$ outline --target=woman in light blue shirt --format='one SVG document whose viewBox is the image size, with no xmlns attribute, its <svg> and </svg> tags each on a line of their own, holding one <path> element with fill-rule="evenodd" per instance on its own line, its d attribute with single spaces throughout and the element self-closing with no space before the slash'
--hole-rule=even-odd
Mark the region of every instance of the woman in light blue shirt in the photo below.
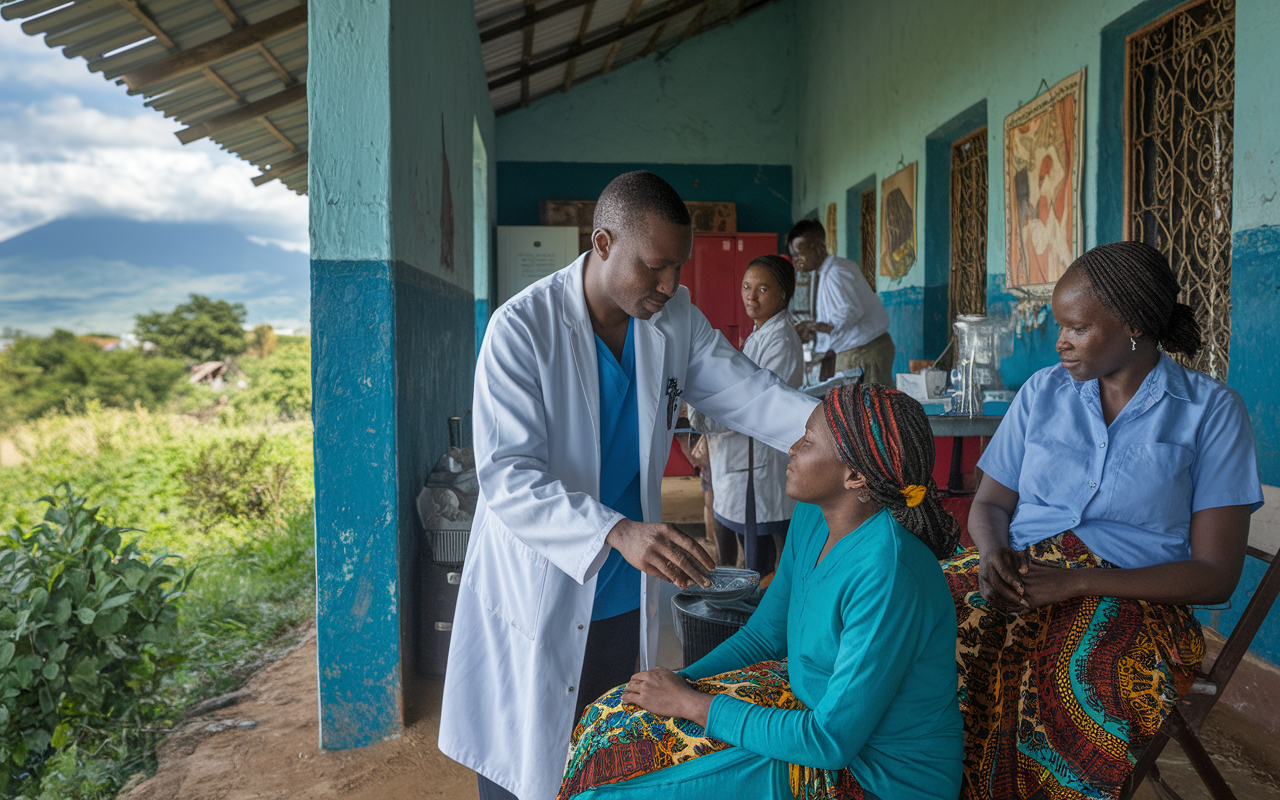
<svg viewBox="0 0 1280 800">
<path fill-rule="evenodd" d="M 955 610 L 937 559 L 955 548 L 959 526 L 941 506 L 930 478 L 934 443 L 922 407 L 906 395 L 876 384 L 835 389 L 809 419 L 804 436 L 791 447 L 786 491 L 799 500 L 776 576 L 747 625 L 701 660 L 676 673 L 661 669 L 640 673 L 590 706 L 575 730 L 560 799 L 644 798 L 866 800 L 954 800 L 959 789 L 963 730 L 955 694 Z"/>
<path fill-rule="evenodd" d="M 1163 254 L 1140 242 L 1121 242 L 1095 248 L 1078 259 L 1056 284 L 1051 307 L 1060 330 L 1057 346 L 1061 364 L 1039 371 L 1024 385 L 978 464 L 984 474 L 969 517 L 969 529 L 976 546 L 944 565 L 959 614 L 960 698 L 966 725 L 964 798 L 1115 797 L 1180 693 L 1188 692 L 1205 647 L 1189 605 L 1225 602 L 1241 575 L 1251 513 L 1262 504 L 1252 432 L 1243 402 L 1232 388 L 1174 362 L 1167 353 L 1196 354 L 1201 332 L 1190 307 L 1176 302 L 1178 285 Z"/>
</svg>

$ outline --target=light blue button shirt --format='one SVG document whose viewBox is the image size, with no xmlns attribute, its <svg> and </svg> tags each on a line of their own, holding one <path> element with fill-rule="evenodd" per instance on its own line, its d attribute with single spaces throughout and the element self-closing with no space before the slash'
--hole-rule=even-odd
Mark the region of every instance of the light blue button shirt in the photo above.
<svg viewBox="0 0 1280 800">
<path fill-rule="evenodd" d="M 1011 546 L 1020 550 L 1069 529 L 1099 557 L 1126 569 L 1190 559 L 1190 518 L 1194 512 L 1208 508 L 1249 504 L 1255 511 L 1263 502 L 1252 430 L 1244 403 L 1233 389 L 1204 374 L 1183 368 L 1163 353 L 1158 363 L 1109 427 L 1104 423 L 1097 380 L 1075 382 L 1061 364 L 1038 371 L 1020 390 L 978 464 L 988 476 L 1019 494 L 1010 529 Z"/>
</svg>

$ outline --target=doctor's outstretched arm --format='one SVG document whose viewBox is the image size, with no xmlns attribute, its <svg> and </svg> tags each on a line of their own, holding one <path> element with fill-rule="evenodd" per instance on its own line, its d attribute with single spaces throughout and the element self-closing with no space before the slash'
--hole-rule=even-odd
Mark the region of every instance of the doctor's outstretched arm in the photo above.
<svg viewBox="0 0 1280 800">
<path fill-rule="evenodd" d="M 477 476 L 488 509 L 510 534 L 582 584 L 602 566 L 611 546 L 642 571 L 685 587 L 691 582 L 707 583 L 704 573 L 715 564 L 696 542 L 672 526 L 660 523 L 633 522 L 585 492 L 569 490 L 560 478 L 550 472 L 546 404 L 539 359 L 532 343 L 537 340 L 528 322 L 512 314 L 497 313 L 490 323 L 476 368 L 473 413 Z"/>
<path fill-rule="evenodd" d="M 788 386 L 772 371 L 760 367 L 730 345 L 723 335 L 712 328 L 700 310 L 690 304 L 690 347 L 686 387 L 684 399 L 701 413 L 734 430 L 752 437 L 784 453 L 803 434 L 808 416 L 819 401 Z"/>
</svg>

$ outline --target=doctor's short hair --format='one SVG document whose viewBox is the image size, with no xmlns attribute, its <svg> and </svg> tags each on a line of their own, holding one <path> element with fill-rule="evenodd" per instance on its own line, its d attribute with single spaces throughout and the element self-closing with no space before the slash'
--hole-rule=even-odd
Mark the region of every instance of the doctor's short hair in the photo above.
<svg viewBox="0 0 1280 800">
<path fill-rule="evenodd" d="M 795 223 L 789 231 L 786 238 L 786 244 L 789 248 L 792 242 L 798 239 L 812 236 L 816 236 L 820 242 L 825 244 L 826 236 L 825 228 L 818 220 L 810 218 L 805 218 Z"/>
<path fill-rule="evenodd" d="M 614 232 L 627 230 L 646 213 L 650 212 L 669 223 L 684 226 L 691 226 L 691 217 L 687 208 L 673 187 L 657 175 L 648 171 L 633 171 L 618 176 L 607 185 L 599 197 L 594 213 L 593 224 L 594 229 L 604 229 Z"/>
<path fill-rule="evenodd" d="M 780 255 L 769 254 L 757 257 L 748 264 L 748 269 L 754 266 L 759 266 L 767 270 L 780 287 L 784 297 L 784 302 L 789 303 L 795 294 L 796 274 L 793 264 L 787 259 Z"/>
</svg>

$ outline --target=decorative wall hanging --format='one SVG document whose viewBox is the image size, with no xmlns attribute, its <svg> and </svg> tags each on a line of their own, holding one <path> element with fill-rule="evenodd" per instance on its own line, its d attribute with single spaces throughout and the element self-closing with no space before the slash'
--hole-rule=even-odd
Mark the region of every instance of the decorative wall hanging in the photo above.
<svg viewBox="0 0 1280 800">
<path fill-rule="evenodd" d="M 838 254 L 838 243 L 837 230 L 838 226 L 837 203 L 831 203 L 827 206 L 825 223 L 826 241 L 827 249 L 830 254 Z"/>
<path fill-rule="evenodd" d="M 1057 281 L 1082 250 L 1083 230 L 1080 201 L 1080 175 L 1085 75 L 1083 68 L 1037 96 L 1006 117 L 1004 122 L 1006 246 L 1006 290 L 1024 299 L 1040 301 L 1048 300 Z"/>
<path fill-rule="evenodd" d="M 575 226 L 579 228 L 579 248 L 582 253 L 591 248 L 591 237 L 596 200 L 567 201 L 559 200 L 541 200 L 539 206 L 539 224 L 545 226 Z M 737 233 L 736 204 L 731 202 L 687 201 L 685 204 L 691 214 L 693 230 L 697 232 Z"/>
<path fill-rule="evenodd" d="M 880 274 L 898 280 L 905 276 L 916 261 L 916 186 L 917 162 L 913 162 L 884 180 L 881 189 L 882 202 L 881 237 L 881 263 Z"/>
</svg>

